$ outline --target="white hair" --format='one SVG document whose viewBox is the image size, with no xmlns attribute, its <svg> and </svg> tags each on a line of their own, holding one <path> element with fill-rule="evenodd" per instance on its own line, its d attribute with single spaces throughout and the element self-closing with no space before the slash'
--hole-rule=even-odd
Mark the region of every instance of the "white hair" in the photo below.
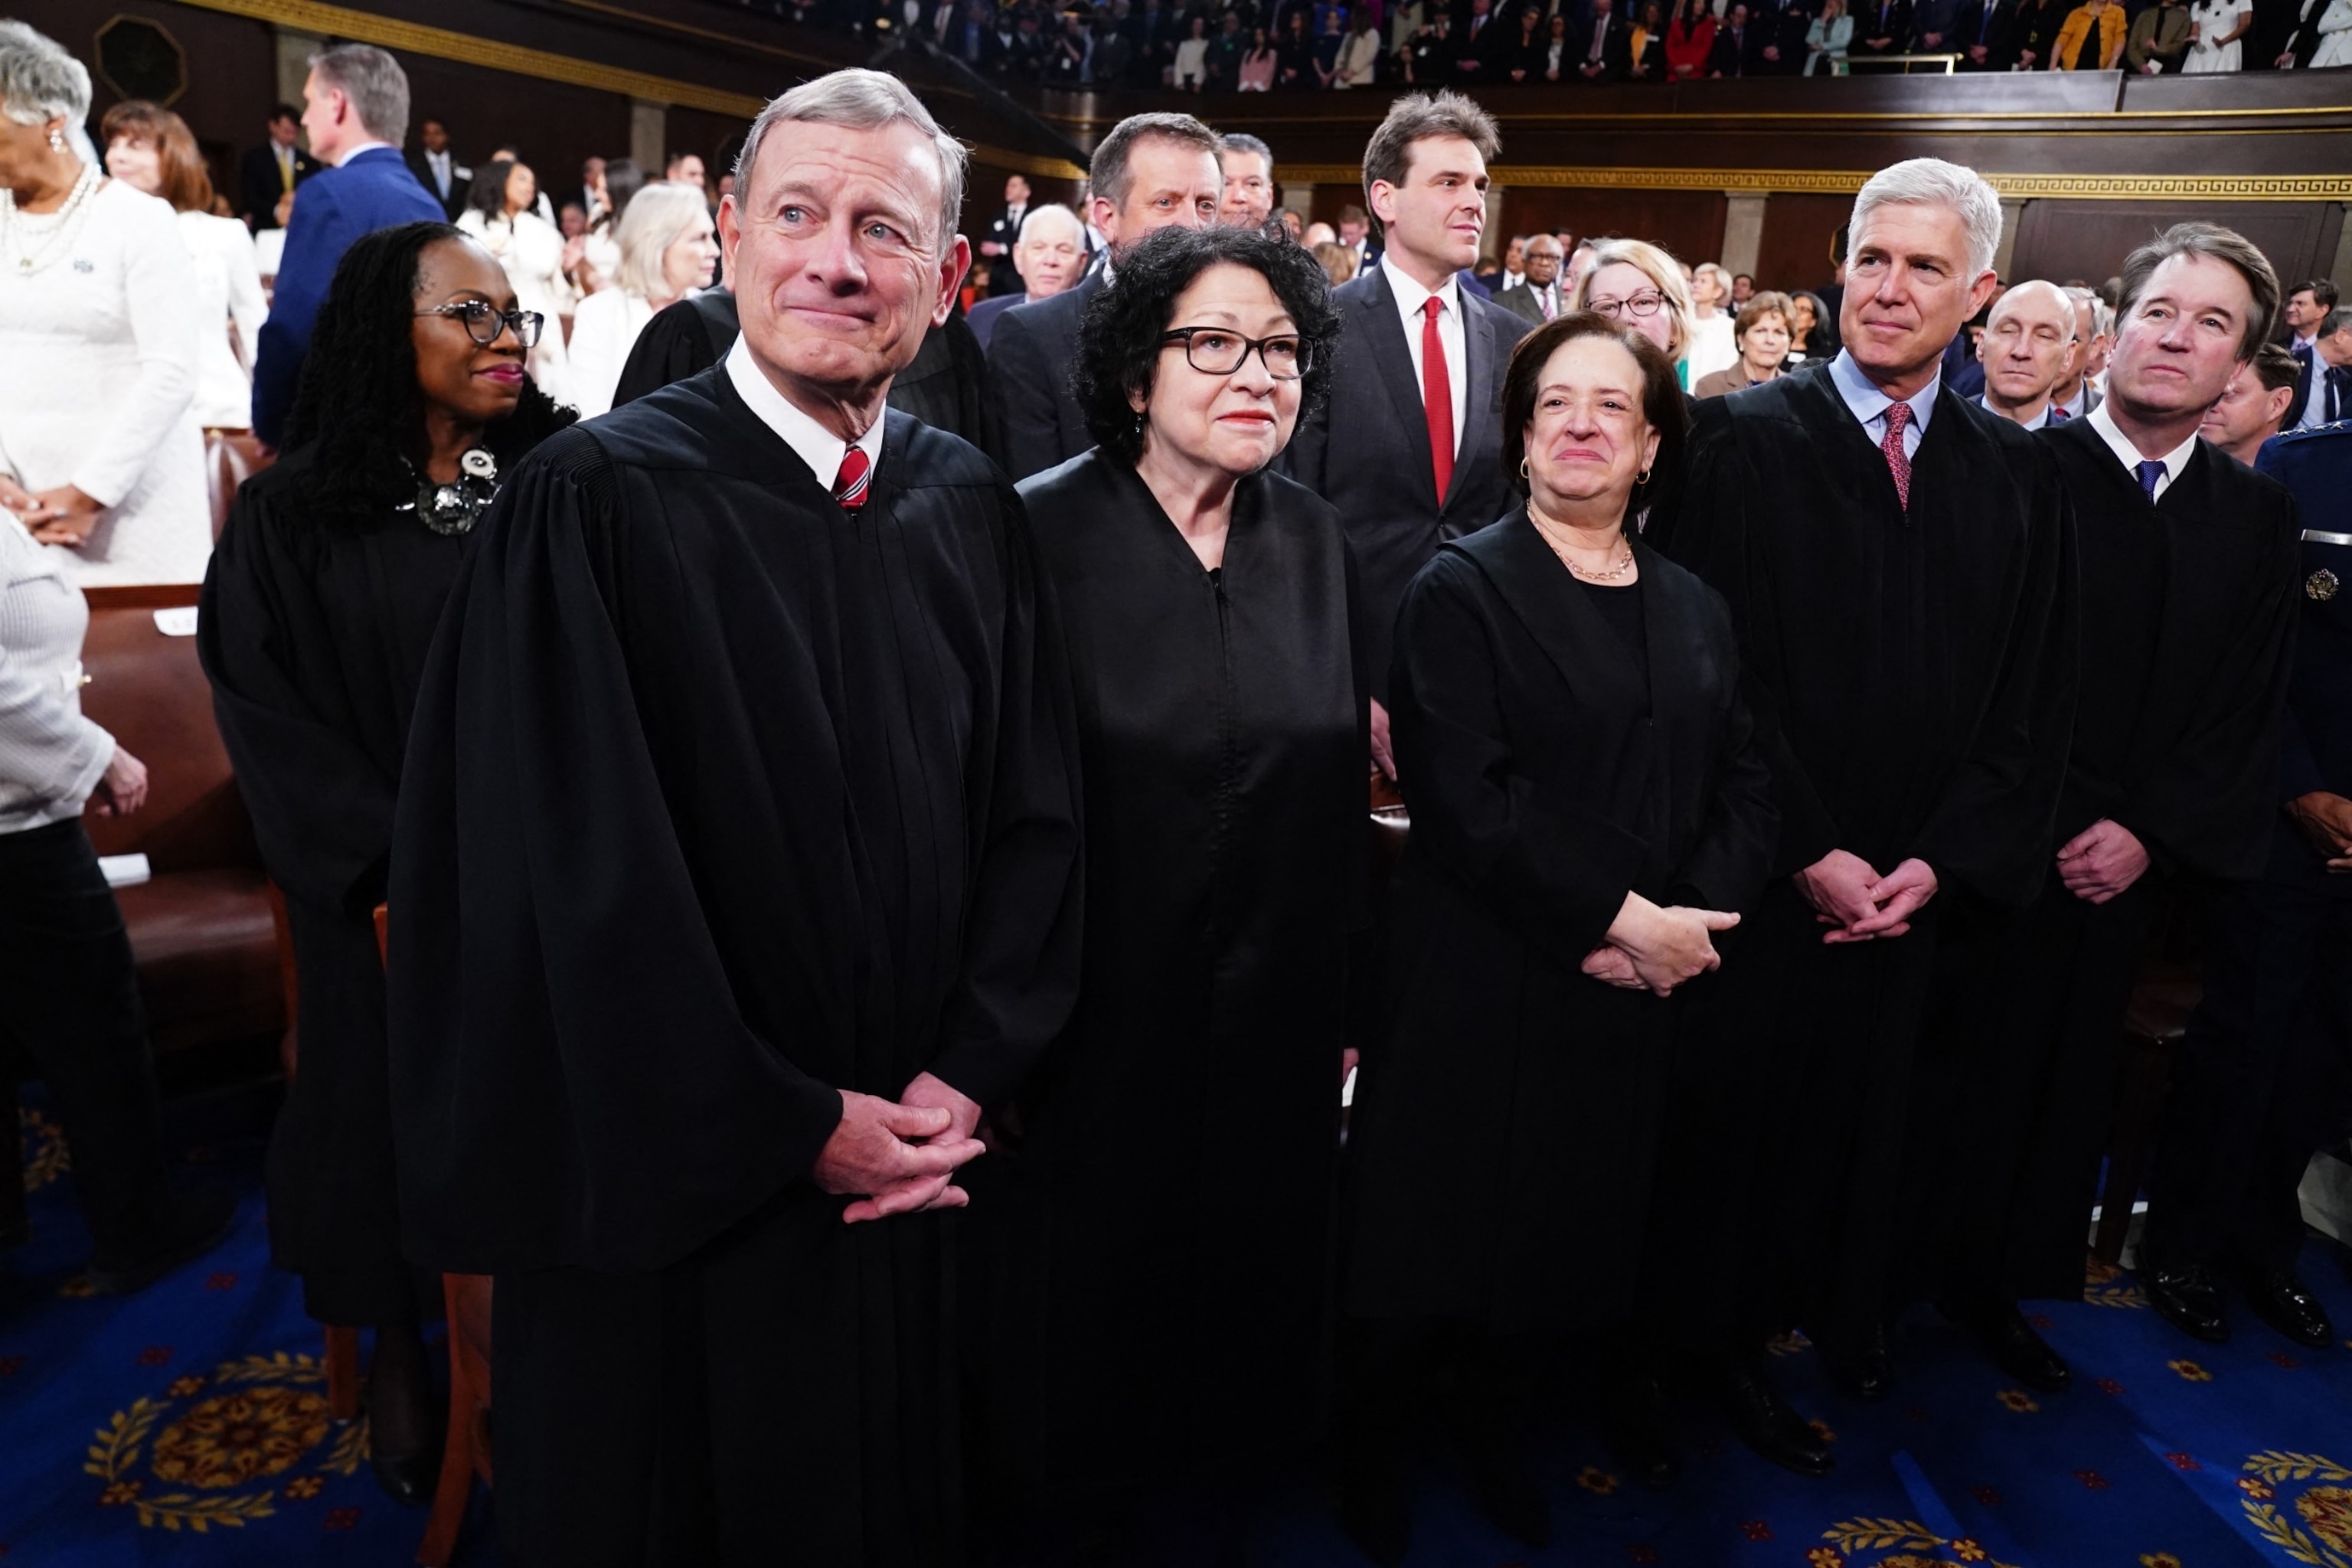
<svg viewBox="0 0 2352 1568">
<path fill-rule="evenodd" d="M 668 293 L 664 273 L 664 255 L 695 218 L 708 213 L 703 192 L 691 185 L 665 182 L 644 186 L 629 202 L 613 233 L 621 258 L 616 273 L 616 284 L 626 292 L 646 300 Z"/>
<path fill-rule="evenodd" d="M 1877 207 L 1887 205 L 1944 205 L 1962 220 L 1968 245 L 1968 265 L 1971 279 L 1990 269 L 2000 238 L 2002 222 L 1999 198 L 1991 186 L 1972 169 L 1935 158 L 1914 158 L 1892 165 L 1871 176 L 1857 195 L 1849 222 L 1849 249 L 1858 249 L 1865 221 Z"/>
<path fill-rule="evenodd" d="M 1059 204 L 1048 204 L 1033 208 L 1025 215 L 1016 240 L 1016 247 L 1026 244 L 1043 221 L 1048 225 L 1065 225 L 1072 237 L 1083 251 L 1085 245 L 1085 231 L 1083 224 L 1070 208 Z"/>
<path fill-rule="evenodd" d="M 62 117 L 69 126 L 78 127 L 87 119 L 92 97 L 89 69 L 66 49 L 27 25 L 12 21 L 0 21 L 0 110 L 14 123 L 35 126 Z"/>
<path fill-rule="evenodd" d="M 860 67 L 836 70 L 793 88 L 769 102 L 750 127 L 733 169 L 739 186 L 739 200 L 748 196 L 759 152 L 769 130 L 782 122 L 826 123 L 858 130 L 876 130 L 901 121 L 912 124 L 929 138 L 939 160 L 942 197 L 934 252 L 945 256 L 959 228 L 969 157 L 962 144 L 943 130 L 919 99 L 898 78 Z"/>
</svg>

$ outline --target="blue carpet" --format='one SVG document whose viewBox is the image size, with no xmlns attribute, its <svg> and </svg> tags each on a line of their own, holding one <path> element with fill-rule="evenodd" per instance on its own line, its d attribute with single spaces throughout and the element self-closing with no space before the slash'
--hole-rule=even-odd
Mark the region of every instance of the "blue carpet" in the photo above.
<svg viewBox="0 0 2352 1568">
<path fill-rule="evenodd" d="M 2231 1344 L 2196 1345 L 2147 1310 L 2126 1274 L 2095 1281 L 2089 1302 L 2033 1308 L 2080 1380 L 2068 1394 L 2032 1397 L 2007 1383 L 1931 1312 L 1906 1319 L 1894 1336 L 1898 1389 L 1884 1405 L 1859 1407 L 1831 1394 L 1801 1341 L 1779 1347 L 1785 1385 L 1832 1435 L 1839 1468 L 1821 1482 L 1791 1478 L 1746 1453 L 1712 1417 L 1689 1415 L 1690 1472 L 1675 1491 L 1654 1495 L 1622 1484 L 1591 1436 L 1565 1426 L 1543 1455 L 1552 1494 L 1554 1545 L 1541 1553 L 1516 1547 L 1487 1527 L 1442 1465 L 1417 1484 L 1415 1568 L 1517 1568 L 1656 1563 L 1768 1568 L 2352 1568 L 2352 1352 L 2302 1351 L 2243 1316 Z M 128 1300 L 90 1297 L 77 1283 L 88 1246 L 60 1174 L 62 1150 L 37 1106 L 28 1111 L 26 1151 L 36 1239 L 0 1262 L 0 1561 L 23 1565 L 383 1564 L 411 1563 L 425 1515 L 389 1503 L 366 1471 L 363 1423 L 340 1428 L 326 1417 L 320 1332 L 302 1316 L 297 1286 L 268 1267 L 257 1140 L 231 1138 L 188 1152 L 240 1190 L 238 1228 L 218 1252 Z M 1269 1516 L 1249 1542 L 1253 1563 L 1349 1568 L 1360 1562 L 1309 1494 L 1299 1492 Z M 2352 1326 L 2352 1289 L 2315 1246 L 2304 1271 L 2341 1324 Z M 486 1495 L 478 1495 L 457 1561 L 467 1568 L 494 1563 Z"/>
</svg>

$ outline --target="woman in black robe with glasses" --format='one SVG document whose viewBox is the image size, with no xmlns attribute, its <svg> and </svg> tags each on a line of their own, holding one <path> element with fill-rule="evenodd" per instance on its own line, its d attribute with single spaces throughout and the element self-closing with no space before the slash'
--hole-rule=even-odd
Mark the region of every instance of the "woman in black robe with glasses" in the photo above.
<svg viewBox="0 0 2352 1568">
<path fill-rule="evenodd" d="M 1401 1560 L 1410 1525 L 1391 1465 L 1416 1350 L 1447 1341 L 1472 1403 L 1473 1480 L 1482 1506 L 1507 1532 L 1538 1545 L 1547 1531 L 1545 1503 L 1514 1446 L 1515 1396 L 1533 1363 L 1575 1331 L 1610 1330 L 1631 1317 L 1684 986 L 1718 965 L 1714 942 L 1762 891 L 1777 821 L 1738 684 L 1738 647 L 1721 598 L 1633 537 L 1627 524 L 1681 460 L 1685 405 L 1670 360 L 1643 334 L 1582 310 L 1538 327 L 1514 352 L 1504 387 L 1505 455 L 1528 500 L 1488 528 L 1444 547 L 1410 586 L 1400 611 L 1391 680 L 1392 739 L 1412 829 L 1391 896 L 1391 1031 L 1365 1052 L 1352 1121 L 1343 1311 L 1350 1415 L 1343 1423 L 1346 1524 L 1378 1561 Z"/>
<path fill-rule="evenodd" d="M 284 895 L 299 982 L 299 1064 L 273 1136 L 267 1172 L 274 1258 L 303 1278 L 306 1311 L 319 1322 L 375 1330 L 368 1393 L 373 1468 L 384 1489 L 403 1503 L 430 1499 L 440 1436 L 421 1324 L 439 1302 L 438 1284 L 402 1258 L 385 1050 L 385 991 L 372 911 L 384 899 L 394 817 L 407 730 L 425 661 L 468 531 L 510 467 L 539 440 L 573 421 L 533 385 L 523 367 L 543 319 L 522 311 L 498 260 L 453 226 L 420 222 L 369 235 L 344 255 L 318 321 L 280 461 L 243 486 L 212 560 L 201 603 L 198 645 L 220 726 L 270 875 Z"/>
<path fill-rule="evenodd" d="M 1085 980 L 1074 1019 L 1023 1095 L 999 1147 L 1012 1247 L 1001 1251 L 997 1407 L 1016 1490 L 1055 1515 L 1116 1523 L 1156 1485 L 1265 1479 L 1313 1437 L 1321 1392 L 1349 939 L 1359 920 L 1367 856 L 1367 678 L 1359 667 L 1353 568 L 1335 509 L 1268 467 L 1326 385 L 1339 321 L 1312 255 L 1248 230 L 1164 230 L 1138 246 L 1083 322 L 1074 384 L 1097 447 L 1020 487 L 1067 629 L 1079 717 L 1087 856 Z M 1191 1526 L 1213 1532 L 1236 1524 L 1231 1512 Z M 991 1194 L 974 1189 L 974 1224 L 984 1224 Z"/>
</svg>

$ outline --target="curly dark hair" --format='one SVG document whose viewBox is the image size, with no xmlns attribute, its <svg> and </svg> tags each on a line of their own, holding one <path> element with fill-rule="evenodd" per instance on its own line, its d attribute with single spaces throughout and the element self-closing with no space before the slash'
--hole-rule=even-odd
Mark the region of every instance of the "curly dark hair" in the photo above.
<svg viewBox="0 0 2352 1568">
<path fill-rule="evenodd" d="M 371 233 L 352 246 L 342 257 L 315 324 L 284 437 L 287 450 L 315 444 L 316 450 L 306 479 L 306 499 L 322 513 L 349 518 L 373 518 L 414 494 L 416 481 L 409 466 L 425 458 L 424 405 L 418 386 L 412 323 L 424 250 L 446 239 L 472 243 L 461 230 L 441 222 L 418 222 Z M 538 442 L 577 421 L 577 411 L 558 405 L 527 377 L 515 412 L 486 427 L 483 442 L 504 470 Z"/>
<path fill-rule="evenodd" d="M 1260 230 L 1223 227 L 1197 230 L 1171 227 L 1156 231 L 1118 258 L 1116 285 L 1100 290 L 1084 315 L 1070 385 L 1093 437 L 1105 449 L 1132 462 L 1141 455 L 1142 438 L 1129 394 L 1150 395 L 1160 359 L 1161 345 L 1177 300 L 1203 271 L 1221 263 L 1245 267 L 1264 276 L 1288 313 L 1310 358 L 1303 382 L 1299 418 L 1307 418 L 1328 396 L 1342 317 L 1330 301 L 1328 279 L 1312 253 L 1297 245 L 1276 223 Z"/>
<path fill-rule="evenodd" d="M 1593 311 L 1568 311 L 1535 330 L 1521 341 L 1509 358 L 1503 395 L 1502 458 L 1512 483 L 1522 497 L 1529 491 L 1522 471 L 1527 430 L 1534 417 L 1542 371 L 1555 352 L 1566 342 L 1587 337 L 1603 338 L 1624 347 L 1633 357 L 1643 377 L 1641 397 L 1643 420 L 1660 436 L 1660 443 L 1645 479 L 1635 485 L 1629 501 L 1629 516 L 1665 489 L 1683 464 L 1688 415 L 1673 361 L 1648 338 Z"/>
</svg>

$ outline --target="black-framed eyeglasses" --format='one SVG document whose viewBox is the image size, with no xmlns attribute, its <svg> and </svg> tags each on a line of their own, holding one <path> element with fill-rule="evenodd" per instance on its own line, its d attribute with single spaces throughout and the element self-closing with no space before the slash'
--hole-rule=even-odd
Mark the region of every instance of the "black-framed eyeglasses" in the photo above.
<svg viewBox="0 0 2352 1568">
<path fill-rule="evenodd" d="M 1666 303 L 1665 297 L 1659 291 L 1648 290 L 1621 300 L 1598 299 L 1588 301 L 1588 309 L 1613 321 L 1623 315 L 1644 319 L 1655 315 Z"/>
<path fill-rule="evenodd" d="M 419 316 L 456 317 L 461 321 L 472 340 L 480 346 L 492 346 L 506 331 L 512 331 L 520 345 L 528 350 L 537 344 L 545 321 L 542 313 L 515 310 L 501 312 L 487 301 L 477 300 L 444 304 L 415 312 Z"/>
<path fill-rule="evenodd" d="M 1206 374 L 1225 375 L 1236 373 L 1253 351 L 1257 353 L 1269 375 L 1277 380 L 1298 380 L 1311 368 L 1314 358 L 1312 343 L 1295 334 L 1281 334 L 1263 339 L 1251 339 L 1227 329 L 1203 326 L 1171 330 L 1162 335 L 1161 343 L 1182 342 L 1191 368 Z"/>
</svg>

